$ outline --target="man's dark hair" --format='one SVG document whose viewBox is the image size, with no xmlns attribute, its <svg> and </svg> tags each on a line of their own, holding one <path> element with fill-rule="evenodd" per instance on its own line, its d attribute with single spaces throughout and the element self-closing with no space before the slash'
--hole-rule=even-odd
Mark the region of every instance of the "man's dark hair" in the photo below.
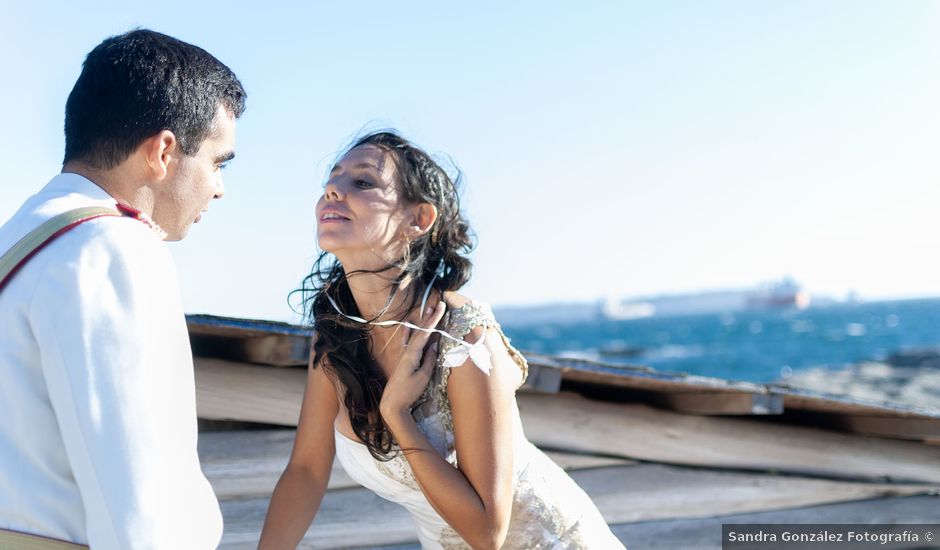
<svg viewBox="0 0 940 550">
<path fill-rule="evenodd" d="M 174 133 L 184 154 L 193 156 L 210 133 L 219 104 L 237 119 L 245 109 L 246 92 L 233 72 L 205 50 L 163 34 L 144 29 L 137 29 L 105 40 L 91 51 L 84 61 L 82 71 L 67 100 L 65 118 L 65 162 L 79 160 L 97 169 L 113 168 L 129 157 L 142 141 L 164 130 Z"/>
</svg>

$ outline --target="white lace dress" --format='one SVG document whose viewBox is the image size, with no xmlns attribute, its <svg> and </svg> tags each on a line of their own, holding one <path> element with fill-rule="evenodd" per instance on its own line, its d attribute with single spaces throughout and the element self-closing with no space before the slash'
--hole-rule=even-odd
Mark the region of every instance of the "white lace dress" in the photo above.
<svg viewBox="0 0 940 550">
<path fill-rule="evenodd" d="M 623 545 L 614 536 L 590 499 L 567 474 L 525 438 L 517 407 L 513 407 L 513 438 L 514 452 L 513 503 L 508 534 L 503 549 L 624 549 Z M 362 443 L 349 439 L 336 430 L 336 455 L 346 472 L 356 481 L 385 499 L 403 505 L 411 514 L 423 549 L 470 549 L 469 545 L 434 510 L 421 490 L 405 457 L 399 453 L 386 462 L 376 460 Z M 457 465 L 454 439 L 453 420 L 446 391 L 450 368 L 445 367 L 443 359 L 458 344 L 446 339 L 441 339 L 438 361 L 432 380 L 413 413 L 418 427 L 442 456 L 453 465 Z M 469 303 L 448 313 L 445 330 L 460 339 L 477 326 L 497 329 L 511 356 L 525 373 L 527 365 L 521 354 L 510 345 L 486 305 Z"/>
</svg>

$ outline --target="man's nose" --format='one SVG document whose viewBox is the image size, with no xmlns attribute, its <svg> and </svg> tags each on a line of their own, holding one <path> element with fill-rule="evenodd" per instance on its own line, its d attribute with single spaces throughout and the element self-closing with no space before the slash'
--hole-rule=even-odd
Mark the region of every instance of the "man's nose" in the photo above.
<svg viewBox="0 0 940 550">
<path fill-rule="evenodd" d="M 219 177 L 217 184 L 216 192 L 213 198 L 218 199 L 223 197 L 225 192 L 224 185 L 223 181 L 221 177 Z"/>
</svg>

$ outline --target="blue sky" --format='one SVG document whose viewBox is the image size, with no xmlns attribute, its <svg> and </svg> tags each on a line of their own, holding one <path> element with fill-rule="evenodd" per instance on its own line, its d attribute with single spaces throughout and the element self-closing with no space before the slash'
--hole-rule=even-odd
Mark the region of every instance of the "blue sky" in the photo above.
<svg viewBox="0 0 940 550">
<path fill-rule="evenodd" d="M 183 242 L 169 245 L 177 260 L 188 312 L 293 320 L 285 295 L 299 284 L 316 255 L 313 208 L 333 154 L 363 127 L 393 126 L 431 151 L 450 154 L 467 176 L 464 204 L 479 239 L 475 276 L 466 293 L 494 304 L 518 304 L 745 286 L 791 274 L 816 292 L 840 295 L 855 289 L 865 298 L 940 295 L 940 43 L 940 1 L 815 1 L 513 3 L 279 3 L 274 7 L 234 2 L 99 2 L 90 7 L 68 2 L 7 3 L 0 19 L 0 121 L 0 157 L 7 172 L 0 188 L 0 222 L 59 170 L 62 151 L 62 111 L 85 54 L 104 37 L 141 25 L 203 46 L 235 70 L 249 91 L 249 107 L 238 128 L 238 157 L 225 174 L 227 193 Z"/>
</svg>

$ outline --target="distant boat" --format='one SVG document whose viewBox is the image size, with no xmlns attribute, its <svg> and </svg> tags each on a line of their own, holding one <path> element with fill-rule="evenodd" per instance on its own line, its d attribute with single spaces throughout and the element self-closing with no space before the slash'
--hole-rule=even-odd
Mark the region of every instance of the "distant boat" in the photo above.
<svg viewBox="0 0 940 550">
<path fill-rule="evenodd" d="M 804 309 L 809 306 L 810 296 L 797 282 L 789 277 L 776 282 L 749 289 L 732 289 L 625 299 L 610 298 L 599 304 L 598 315 L 605 320 L 627 320 L 640 319 L 654 316 L 661 317 L 680 315 L 687 315 L 721 313 L 760 308 L 793 308 Z"/>
<path fill-rule="evenodd" d="M 601 313 L 604 318 L 610 320 L 629 320 L 645 318 L 653 316 L 656 312 L 656 308 L 652 303 L 646 302 L 627 302 L 612 298 L 604 302 L 601 309 Z"/>
<path fill-rule="evenodd" d="M 796 281 L 787 278 L 756 291 L 747 297 L 747 306 L 751 308 L 789 308 L 806 309 L 810 304 L 810 296 Z"/>
</svg>

